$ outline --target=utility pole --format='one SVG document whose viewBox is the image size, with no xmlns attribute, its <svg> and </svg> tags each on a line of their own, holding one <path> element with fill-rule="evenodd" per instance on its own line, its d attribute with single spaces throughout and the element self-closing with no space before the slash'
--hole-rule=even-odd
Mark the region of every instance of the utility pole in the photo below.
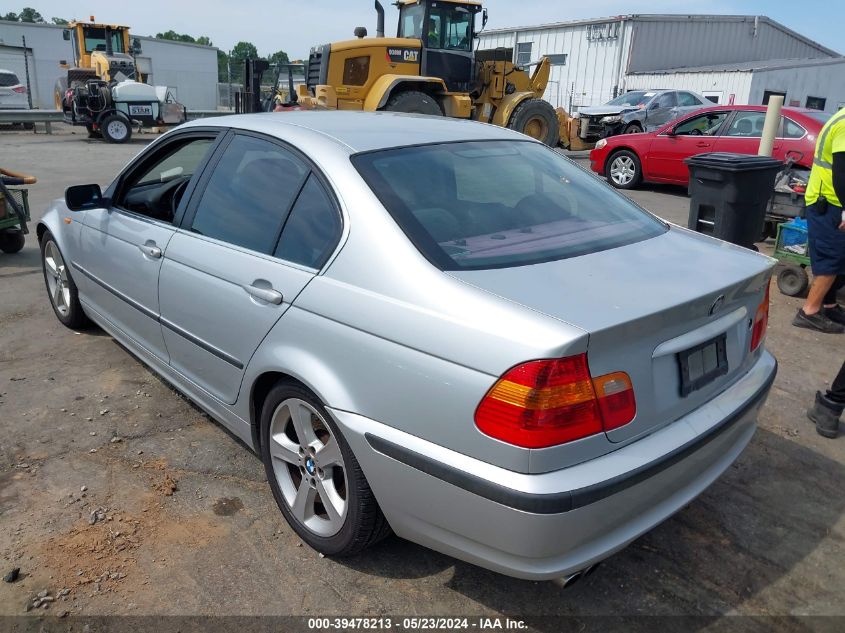
<svg viewBox="0 0 845 633">
<path fill-rule="evenodd" d="M 22 42 L 24 55 L 25 69 L 25 77 L 27 92 L 28 106 L 30 110 L 33 109 L 32 97 L 32 93 L 29 70 L 28 57 L 26 42 L 25 36 L 22 36 Z"/>
</svg>

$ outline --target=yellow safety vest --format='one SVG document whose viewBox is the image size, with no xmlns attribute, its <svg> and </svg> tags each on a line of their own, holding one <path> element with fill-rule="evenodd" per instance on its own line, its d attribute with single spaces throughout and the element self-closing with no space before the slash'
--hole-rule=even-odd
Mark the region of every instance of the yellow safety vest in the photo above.
<svg viewBox="0 0 845 633">
<path fill-rule="evenodd" d="M 837 196 L 833 186 L 832 166 L 834 153 L 845 152 L 845 107 L 824 124 L 817 140 L 812 169 L 805 197 L 806 204 L 813 204 L 822 196 L 831 204 L 842 207 L 842 203 Z"/>
</svg>

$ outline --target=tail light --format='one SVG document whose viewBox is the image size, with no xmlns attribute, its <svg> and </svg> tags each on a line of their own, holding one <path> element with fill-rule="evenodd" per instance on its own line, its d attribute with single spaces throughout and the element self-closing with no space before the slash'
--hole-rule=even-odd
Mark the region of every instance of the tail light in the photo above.
<svg viewBox="0 0 845 633">
<path fill-rule="evenodd" d="M 28 89 L 24 86 L 20 85 L 19 86 L 15 86 L 12 90 L 17 93 L 24 94 L 26 94 L 27 90 Z"/>
<path fill-rule="evenodd" d="M 585 353 L 567 358 L 532 361 L 512 368 L 501 377 L 480 402 L 475 414 L 476 425 L 485 434 L 510 444 L 527 448 L 542 448 L 573 441 L 628 424 L 637 412 L 632 384 L 627 374 L 620 372 L 591 379 Z"/>
<path fill-rule="evenodd" d="M 751 352 L 755 351 L 763 341 L 766 334 L 769 314 L 770 292 L 770 284 L 767 282 L 763 301 L 759 304 L 753 322 L 750 349 Z"/>
</svg>

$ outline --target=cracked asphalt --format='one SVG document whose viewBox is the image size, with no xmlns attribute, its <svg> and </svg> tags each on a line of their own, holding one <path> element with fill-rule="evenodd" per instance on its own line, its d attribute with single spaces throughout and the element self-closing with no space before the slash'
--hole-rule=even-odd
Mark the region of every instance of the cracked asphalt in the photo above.
<svg viewBox="0 0 845 633">
<path fill-rule="evenodd" d="M 36 241 L 31 235 L 22 253 L 0 257 L 0 574 L 20 567 L 16 583 L 0 583 L 0 615 L 23 615 L 43 589 L 56 599 L 27 613 L 43 615 L 405 615 L 611 615 L 761 616 L 731 621 L 741 630 L 804 630 L 798 615 L 844 615 L 845 437 L 832 442 L 819 437 L 803 414 L 815 391 L 831 381 L 845 354 L 845 339 L 794 329 L 789 324 L 800 302 L 773 291 L 768 346 L 780 360 L 780 371 L 751 446 L 712 488 L 675 516 L 607 561 L 590 577 L 565 591 L 558 583 L 517 581 L 458 561 L 394 537 L 353 559 L 324 559 L 299 541 L 275 506 L 258 457 L 162 381 L 101 330 L 77 334 L 62 327 L 51 312 L 44 289 Z M 54 136 L 0 130 L 1 166 L 35 174 L 40 180 L 30 191 L 34 219 L 70 184 L 107 181 L 153 137 L 143 136 L 124 146 L 106 145 L 59 126 Z M 681 189 L 652 187 L 630 194 L 639 203 L 671 221 L 684 223 L 689 202 Z M 536 628 L 558 630 L 552 620 Z"/>
</svg>

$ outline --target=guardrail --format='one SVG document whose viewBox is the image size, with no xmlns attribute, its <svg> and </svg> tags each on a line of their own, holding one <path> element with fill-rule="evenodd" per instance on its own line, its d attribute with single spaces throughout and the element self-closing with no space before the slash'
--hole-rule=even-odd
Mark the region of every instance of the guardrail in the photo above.
<svg viewBox="0 0 845 633">
<path fill-rule="evenodd" d="M 22 109 L 5 109 L 0 111 L 0 125 L 5 124 L 28 123 L 44 123 L 47 135 L 52 133 L 51 122 L 64 122 L 64 117 L 62 112 L 58 110 Z M 192 111 L 187 111 L 187 119 L 190 120 L 207 118 L 228 115 L 234 113 L 229 111 L 207 110 L 194 110 Z"/>
</svg>

